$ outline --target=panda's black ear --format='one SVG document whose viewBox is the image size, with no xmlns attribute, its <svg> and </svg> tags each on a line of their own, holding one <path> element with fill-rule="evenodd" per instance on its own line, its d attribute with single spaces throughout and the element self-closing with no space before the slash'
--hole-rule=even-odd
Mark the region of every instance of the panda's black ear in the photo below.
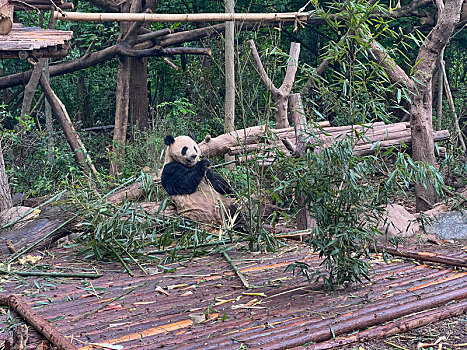
<svg viewBox="0 0 467 350">
<path fill-rule="evenodd" d="M 165 146 L 166 145 L 168 146 L 175 142 L 175 140 L 173 136 L 171 135 L 167 135 L 164 139 Z"/>
</svg>

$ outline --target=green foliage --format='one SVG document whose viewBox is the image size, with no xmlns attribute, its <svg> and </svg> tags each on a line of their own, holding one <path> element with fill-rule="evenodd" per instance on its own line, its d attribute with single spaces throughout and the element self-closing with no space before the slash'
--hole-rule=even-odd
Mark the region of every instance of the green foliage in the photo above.
<svg viewBox="0 0 467 350">
<path fill-rule="evenodd" d="M 388 111 L 388 107 L 400 110 L 402 97 L 410 101 L 409 90 L 400 86 L 394 86 L 390 81 L 383 67 L 371 58 L 372 54 L 370 48 L 372 43 L 385 37 L 398 38 L 398 34 L 391 29 L 388 22 L 380 18 L 371 17 L 370 14 L 375 11 L 386 12 L 385 8 L 379 4 L 371 5 L 367 1 L 357 0 L 356 1 L 336 2 L 324 9 L 315 0 L 316 15 L 320 15 L 337 34 L 339 41 L 329 40 L 325 47 L 325 54 L 322 58 L 330 61 L 333 68 L 321 76 L 315 75 L 315 69 L 305 65 L 303 72 L 312 77 L 313 98 L 309 102 L 315 120 L 327 119 L 331 117 L 334 124 L 339 125 L 355 124 L 372 121 L 382 120 L 386 122 L 392 120 L 392 113 Z M 330 14 L 339 16 L 338 20 Z"/>
<path fill-rule="evenodd" d="M 317 137 L 315 145 L 319 152 L 308 149 L 305 155 L 301 158 L 284 157 L 275 168 L 277 186 L 276 191 L 284 197 L 293 192 L 297 196 L 305 196 L 305 202 L 316 222 L 316 228 L 313 228 L 309 243 L 324 259 L 322 265 L 326 270 L 310 274 L 310 278 L 322 279 L 325 286 L 331 287 L 349 282 L 360 282 L 364 279 L 368 279 L 368 262 L 362 258 L 369 257 L 369 248 L 377 236 L 382 233 L 378 227 L 383 218 L 386 205 L 395 194 L 400 195 L 408 191 L 414 182 L 424 184 L 434 183 L 438 192 L 442 191 L 442 177 L 433 166 L 412 161 L 410 157 L 401 153 L 397 155 L 392 171 L 385 167 L 381 154 L 372 156 L 356 156 L 353 151 L 354 139 L 350 137 L 321 149 L 321 143 Z M 305 265 L 294 264 L 290 269 L 304 269 Z"/>
</svg>

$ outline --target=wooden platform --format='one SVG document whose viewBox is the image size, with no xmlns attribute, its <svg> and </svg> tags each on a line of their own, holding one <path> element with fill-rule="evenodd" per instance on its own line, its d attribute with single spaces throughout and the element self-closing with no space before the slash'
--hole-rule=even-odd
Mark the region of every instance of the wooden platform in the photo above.
<svg viewBox="0 0 467 350">
<path fill-rule="evenodd" d="M 25 59 L 30 58 L 36 59 L 41 58 L 61 58 L 67 55 L 71 47 L 70 41 L 73 36 L 73 31 L 67 31 L 43 29 L 38 27 L 25 27 L 18 23 L 14 23 L 11 31 L 6 35 L 0 35 L 0 59 L 15 58 Z"/>
<path fill-rule="evenodd" d="M 412 260 L 390 259 L 387 264 L 378 253 L 371 256 L 371 281 L 332 291 L 324 290 L 319 284 L 307 282 L 305 278 L 284 270 L 289 264 L 298 261 L 308 263 L 312 272 L 321 269 L 322 259 L 305 244 L 287 241 L 288 247 L 275 253 L 261 254 L 249 252 L 241 245 L 230 246 L 229 255 L 248 280 L 252 288 L 246 291 L 226 260 L 219 253 L 161 267 L 156 260 L 143 263 L 147 275 L 133 265 L 134 278 L 125 273 L 121 265 L 82 259 L 71 249 L 55 248 L 45 253 L 35 266 L 12 264 L 11 269 L 25 271 L 29 269 L 51 272 L 98 272 L 104 275 L 96 280 L 44 277 L 25 277 L 10 275 L 2 275 L 1 293 L 21 295 L 27 303 L 81 350 L 94 348 L 92 343 L 105 343 L 126 349 L 240 349 L 290 349 L 302 346 L 311 349 L 336 349 L 335 343 L 354 345 L 373 338 L 367 333 L 377 330 L 395 329 L 399 333 L 404 331 L 402 324 L 416 323 L 421 326 L 446 308 L 455 308 L 457 316 L 467 311 L 467 272 L 465 268 L 440 265 L 436 263 L 421 264 Z M 467 254 L 460 245 L 411 247 L 428 255 L 442 254 L 466 260 Z M 6 307 L 0 307 L 0 344 L 4 343 L 21 318 L 12 312 L 9 320 Z M 467 341 L 465 330 L 452 335 L 446 334 L 449 344 L 461 344 Z M 28 349 L 36 346 L 45 339 L 30 327 Z M 442 317 L 453 317 L 452 312 Z"/>
</svg>

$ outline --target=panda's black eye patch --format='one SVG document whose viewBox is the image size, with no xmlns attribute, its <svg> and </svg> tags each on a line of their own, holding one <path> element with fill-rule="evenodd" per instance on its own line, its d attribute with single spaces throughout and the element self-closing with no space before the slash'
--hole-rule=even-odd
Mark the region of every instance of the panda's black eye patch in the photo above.
<svg viewBox="0 0 467 350">
<path fill-rule="evenodd" d="M 181 153 L 183 155 L 185 155 L 187 153 L 188 147 L 187 148 L 186 146 L 182 148 Z"/>
</svg>

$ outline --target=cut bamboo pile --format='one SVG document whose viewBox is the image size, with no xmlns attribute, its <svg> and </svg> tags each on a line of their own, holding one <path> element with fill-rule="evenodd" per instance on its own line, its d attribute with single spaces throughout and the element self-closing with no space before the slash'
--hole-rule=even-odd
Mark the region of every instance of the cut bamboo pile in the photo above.
<svg viewBox="0 0 467 350">
<path fill-rule="evenodd" d="M 319 152 L 323 148 L 331 145 L 337 141 L 342 140 L 346 137 L 354 136 L 356 141 L 353 152 L 357 155 L 367 155 L 375 153 L 378 149 L 400 148 L 411 145 L 411 132 L 409 122 L 403 122 L 392 124 L 384 124 L 382 121 L 370 124 L 342 126 L 336 127 L 324 126 L 308 128 L 304 141 L 308 147 L 312 147 L 315 152 Z M 266 138 L 264 128 L 256 130 L 252 127 L 246 131 L 241 130 L 238 138 L 235 143 L 222 147 L 230 155 L 238 155 L 240 163 L 255 158 L 261 158 L 261 163 L 266 166 L 275 159 L 275 153 L 279 150 L 290 156 L 295 153 L 296 147 L 296 137 L 294 128 L 278 129 L 269 129 L 272 133 L 273 137 Z M 434 141 L 437 142 L 449 139 L 450 135 L 448 129 L 434 132 Z M 207 141 L 215 144 L 216 138 Z M 218 137 L 224 137 L 225 142 L 225 134 Z"/>
</svg>

